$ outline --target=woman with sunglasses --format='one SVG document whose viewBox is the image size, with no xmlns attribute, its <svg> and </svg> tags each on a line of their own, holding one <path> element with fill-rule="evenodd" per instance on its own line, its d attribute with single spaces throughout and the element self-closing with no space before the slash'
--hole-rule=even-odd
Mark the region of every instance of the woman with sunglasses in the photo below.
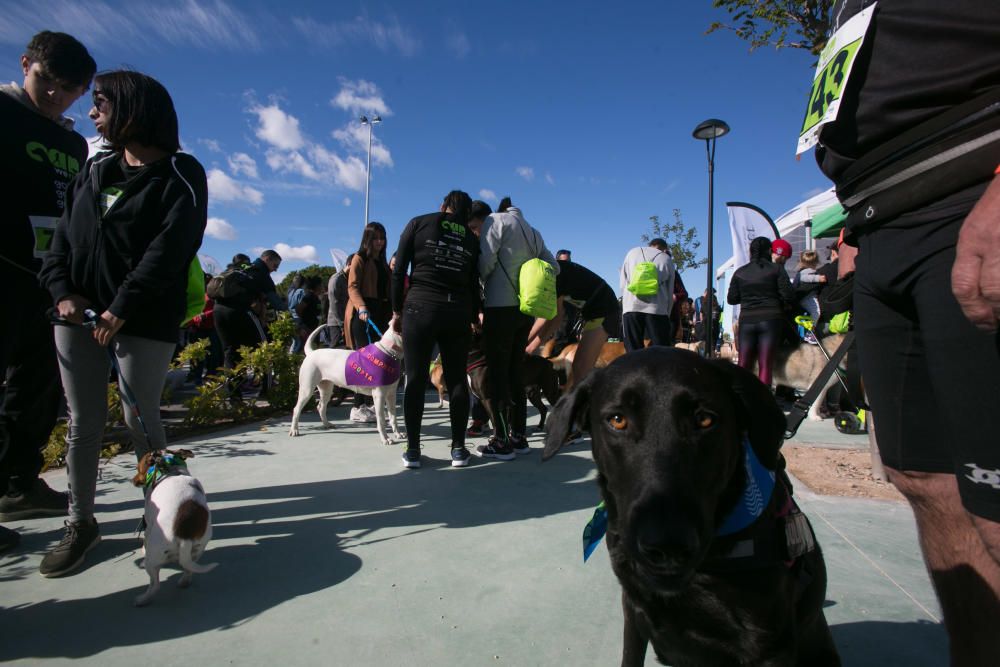
<svg viewBox="0 0 1000 667">
<path fill-rule="evenodd" d="M 67 191 L 64 214 L 57 225 L 51 249 L 43 265 L 41 280 L 52 296 L 59 317 L 72 326 L 56 326 L 55 335 L 62 380 L 70 415 L 67 460 L 71 492 L 70 515 L 62 541 L 44 556 L 39 569 L 44 577 L 59 577 L 80 568 L 87 553 L 101 539 L 94 515 L 97 471 L 107 411 L 107 383 L 113 355 L 122 396 L 135 406 L 123 412 L 138 459 L 149 450 L 166 447 L 164 430 L 159 417 L 159 399 L 186 307 L 186 290 L 190 263 L 195 259 L 207 222 L 207 182 L 204 169 L 194 157 L 180 152 L 178 121 L 170 95 L 158 81 L 132 70 L 99 73 L 94 80 L 93 107 L 89 114 L 107 149 L 90 159 Z"/>
</svg>

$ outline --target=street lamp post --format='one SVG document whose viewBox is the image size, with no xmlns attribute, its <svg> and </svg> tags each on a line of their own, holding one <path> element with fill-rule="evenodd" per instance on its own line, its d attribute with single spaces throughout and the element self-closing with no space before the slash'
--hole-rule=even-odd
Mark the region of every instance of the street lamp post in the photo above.
<svg viewBox="0 0 1000 667">
<path fill-rule="evenodd" d="M 708 245 L 707 249 L 708 263 L 706 290 L 708 298 L 702 297 L 702 313 L 705 331 L 705 355 L 710 358 L 714 355 L 715 339 L 714 329 L 718 326 L 715 320 L 712 295 L 714 272 L 713 243 L 714 229 L 713 203 L 715 142 L 717 138 L 726 135 L 730 130 L 728 124 L 721 120 L 712 118 L 701 122 L 693 131 L 693 137 L 705 141 L 708 160 L 709 185 L 708 192 Z"/>
<path fill-rule="evenodd" d="M 376 114 L 369 120 L 368 116 L 361 115 L 360 120 L 361 124 L 368 126 L 369 131 L 366 176 L 365 205 L 364 218 L 364 225 L 367 226 L 369 219 L 369 203 L 370 181 L 371 158 L 373 134 L 373 128 L 374 124 L 380 123 L 382 120 L 380 116 Z"/>
</svg>

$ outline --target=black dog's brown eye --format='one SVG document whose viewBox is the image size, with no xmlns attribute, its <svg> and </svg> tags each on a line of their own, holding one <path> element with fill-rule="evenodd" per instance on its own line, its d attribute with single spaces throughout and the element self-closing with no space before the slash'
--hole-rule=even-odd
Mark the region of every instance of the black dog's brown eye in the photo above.
<svg viewBox="0 0 1000 667">
<path fill-rule="evenodd" d="M 615 414 L 608 418 L 608 423 L 613 429 L 618 430 L 625 430 L 628 425 L 628 419 L 624 416 L 619 414 Z"/>
<path fill-rule="evenodd" d="M 695 413 L 695 420 L 698 427 L 704 429 L 709 428 L 714 425 L 714 415 L 702 411 Z"/>
</svg>

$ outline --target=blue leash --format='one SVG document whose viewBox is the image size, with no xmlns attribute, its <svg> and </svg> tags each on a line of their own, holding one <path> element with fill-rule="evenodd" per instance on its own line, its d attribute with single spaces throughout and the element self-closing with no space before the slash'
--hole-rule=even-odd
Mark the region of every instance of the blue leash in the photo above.
<svg viewBox="0 0 1000 667">
<path fill-rule="evenodd" d="M 109 342 L 106 350 L 112 366 L 117 374 L 122 392 L 122 400 L 139 422 L 148 445 L 151 449 L 155 449 L 150 437 L 147 427 L 138 407 L 138 403 L 130 386 L 126 380 L 116 355 Z M 92 330 L 96 328 L 98 316 L 95 311 L 87 308 L 84 312 L 84 322 L 81 326 Z M 52 323 L 60 325 L 73 325 L 69 322 L 53 316 Z"/>
<path fill-rule="evenodd" d="M 367 329 L 369 328 L 375 331 L 378 335 L 379 339 L 383 338 L 383 333 L 379 329 L 372 321 L 370 316 L 366 321 L 368 328 L 366 328 L 366 333 L 370 344 L 374 343 L 373 342 L 370 331 Z"/>
</svg>

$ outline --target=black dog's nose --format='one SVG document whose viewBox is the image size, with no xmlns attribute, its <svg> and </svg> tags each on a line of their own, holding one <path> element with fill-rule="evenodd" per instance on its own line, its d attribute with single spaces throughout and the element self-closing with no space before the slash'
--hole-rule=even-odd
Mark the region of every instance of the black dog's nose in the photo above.
<svg viewBox="0 0 1000 667">
<path fill-rule="evenodd" d="M 683 566 L 697 552 L 698 546 L 697 534 L 691 527 L 679 522 L 667 521 L 662 517 L 647 516 L 638 522 L 635 538 L 635 545 L 638 556 L 650 566 L 660 569 L 670 569 Z"/>
</svg>

